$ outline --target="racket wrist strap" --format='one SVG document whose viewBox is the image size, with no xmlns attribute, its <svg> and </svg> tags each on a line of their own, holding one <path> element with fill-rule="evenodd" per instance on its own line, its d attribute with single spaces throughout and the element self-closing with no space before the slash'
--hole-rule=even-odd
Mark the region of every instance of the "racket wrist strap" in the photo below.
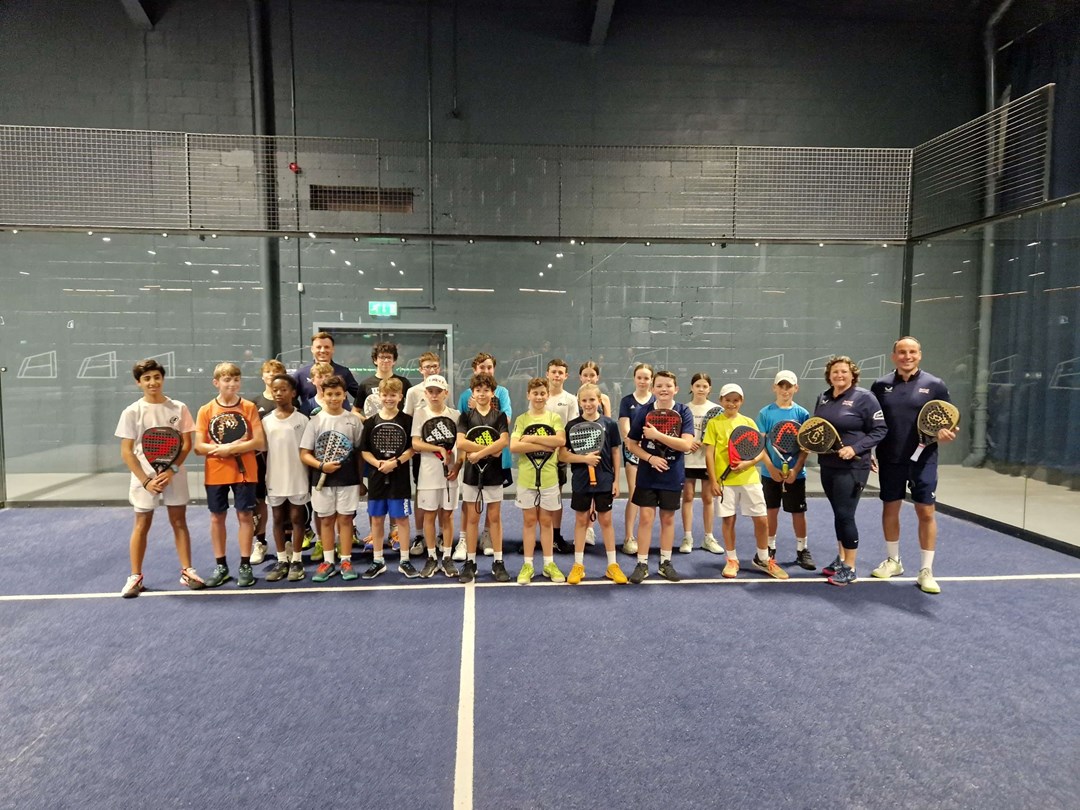
<svg viewBox="0 0 1080 810">
<path fill-rule="evenodd" d="M 147 486 L 153 479 L 152 475 L 151 477 L 148 477 L 143 481 L 142 486 L 145 490 Z"/>
</svg>

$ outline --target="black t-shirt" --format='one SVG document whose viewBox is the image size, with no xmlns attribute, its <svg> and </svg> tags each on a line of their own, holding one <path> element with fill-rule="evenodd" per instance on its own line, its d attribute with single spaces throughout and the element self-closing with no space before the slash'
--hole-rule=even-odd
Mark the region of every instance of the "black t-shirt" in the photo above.
<svg viewBox="0 0 1080 810">
<path fill-rule="evenodd" d="M 356 400 L 357 406 L 362 409 L 368 398 L 372 394 L 378 392 L 381 381 L 376 375 L 371 375 L 359 384 L 359 393 Z M 402 399 L 399 407 L 404 407 L 405 397 L 411 385 L 410 381 L 405 377 L 395 373 L 392 377 L 400 381 L 402 385 Z"/>
<path fill-rule="evenodd" d="M 481 414 L 473 408 L 461 414 L 458 421 L 458 432 L 464 434 L 468 438 L 469 429 L 479 426 L 491 426 L 500 439 L 502 433 L 509 433 L 508 418 L 494 404 L 486 416 Z M 466 461 L 463 471 L 463 483 L 476 487 L 502 485 L 503 478 L 500 454 L 487 457 L 482 482 L 476 465 Z"/>
<path fill-rule="evenodd" d="M 407 499 L 411 497 L 411 478 L 410 465 L 406 463 L 393 470 L 387 475 L 377 471 L 372 465 L 368 466 L 368 500 Z M 401 426 L 407 438 L 406 450 L 411 446 L 412 417 L 399 411 L 390 421 L 376 414 L 365 421 L 361 445 L 363 450 L 371 453 L 377 458 L 381 457 L 371 444 L 373 429 L 378 425 L 385 422 L 394 422 Z"/>
</svg>

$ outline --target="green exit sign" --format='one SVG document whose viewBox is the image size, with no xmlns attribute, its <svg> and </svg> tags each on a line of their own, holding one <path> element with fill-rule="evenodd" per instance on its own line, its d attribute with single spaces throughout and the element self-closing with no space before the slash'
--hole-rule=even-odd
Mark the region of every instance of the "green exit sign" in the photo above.
<svg viewBox="0 0 1080 810">
<path fill-rule="evenodd" d="M 398 305 L 396 301 L 369 301 L 369 316 L 382 317 L 396 317 L 398 314 Z"/>
</svg>

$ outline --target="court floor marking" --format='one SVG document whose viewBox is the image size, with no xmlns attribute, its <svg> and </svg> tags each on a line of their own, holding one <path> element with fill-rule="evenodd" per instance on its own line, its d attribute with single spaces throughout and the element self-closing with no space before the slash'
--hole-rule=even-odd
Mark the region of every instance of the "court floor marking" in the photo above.
<svg viewBox="0 0 1080 810">
<path fill-rule="evenodd" d="M 438 584 L 413 582 L 389 585 L 345 587 L 317 586 L 311 587 L 202 589 L 198 591 L 184 590 L 161 590 L 145 591 L 137 598 L 170 597 L 219 597 L 299 595 L 317 593 L 358 594 L 376 594 L 391 591 L 454 590 L 460 587 L 470 590 L 475 588 L 562 587 L 565 583 L 537 582 L 521 587 L 517 583 L 475 582 L 465 586 L 452 583 Z M 762 576 L 753 578 L 724 579 L 720 578 L 684 579 L 676 584 L 652 577 L 641 584 L 647 586 L 675 587 L 685 585 L 719 585 L 728 586 L 751 585 L 828 585 L 824 577 L 802 577 L 780 580 Z M 1059 573 L 969 576 L 936 576 L 938 583 L 1047 581 L 1054 580 L 1080 580 L 1080 572 L 1072 573 Z M 120 593 L 114 591 L 104 593 L 0 594 L 0 602 L 25 602 L 94 599 L 118 599 Z M 894 577 L 886 580 L 869 577 L 859 579 L 855 585 L 879 585 L 891 583 L 916 583 L 916 577 Z M 619 587 L 604 579 L 583 580 L 577 587 L 590 586 Z"/>
<path fill-rule="evenodd" d="M 474 714 L 475 684 L 476 588 L 466 587 L 464 598 L 458 708 L 454 791 L 454 810 L 472 810 L 473 804 L 474 770 Z"/>
</svg>

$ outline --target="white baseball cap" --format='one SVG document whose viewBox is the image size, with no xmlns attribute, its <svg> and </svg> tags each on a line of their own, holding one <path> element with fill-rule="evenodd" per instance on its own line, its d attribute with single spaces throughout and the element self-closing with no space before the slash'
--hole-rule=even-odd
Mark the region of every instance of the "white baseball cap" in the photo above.
<svg viewBox="0 0 1080 810">
<path fill-rule="evenodd" d="M 720 391 L 720 397 L 722 398 L 730 394 L 738 394 L 741 398 L 745 398 L 744 395 L 743 390 L 738 384 L 732 383 L 728 383 L 723 386 Z"/>
<path fill-rule="evenodd" d="M 436 375 L 427 376 L 422 383 L 423 388 L 435 387 L 444 390 L 449 390 L 448 384 L 445 378 L 441 375 Z"/>
<path fill-rule="evenodd" d="M 797 385 L 798 383 L 797 376 L 791 370 L 781 370 L 776 375 L 774 379 L 774 384 L 778 384 L 782 382 L 786 382 L 792 385 Z"/>
</svg>

